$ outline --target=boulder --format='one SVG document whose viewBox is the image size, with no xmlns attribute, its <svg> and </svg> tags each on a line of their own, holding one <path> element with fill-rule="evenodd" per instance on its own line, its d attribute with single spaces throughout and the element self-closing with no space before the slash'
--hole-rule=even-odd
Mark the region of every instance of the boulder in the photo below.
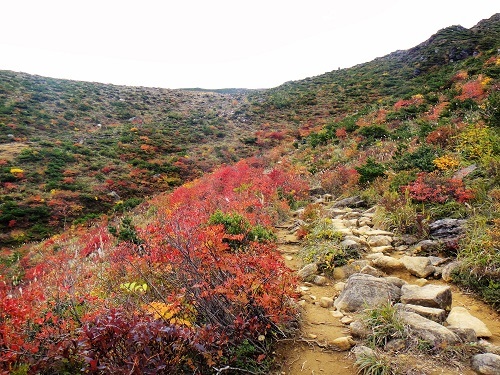
<svg viewBox="0 0 500 375">
<path fill-rule="evenodd" d="M 446 318 L 446 311 L 442 309 L 427 307 L 417 305 L 397 303 L 395 306 L 396 309 L 401 310 L 412 312 L 420 315 L 435 322 L 440 323 L 444 322 Z"/>
<path fill-rule="evenodd" d="M 485 352 L 500 355 L 500 346 L 495 345 L 483 339 L 480 339 L 478 342 L 479 347 L 483 349 Z"/>
<path fill-rule="evenodd" d="M 490 353 L 485 354 L 478 354 L 473 357 L 472 362 L 472 367 L 477 373 L 487 375 L 500 375 L 500 356 Z"/>
<path fill-rule="evenodd" d="M 408 325 L 411 332 L 421 339 L 429 342 L 432 346 L 436 346 L 444 344 L 455 344 L 460 342 L 460 338 L 454 333 L 442 325 L 415 313 L 403 310 L 398 310 L 397 315 L 404 324 Z"/>
<path fill-rule="evenodd" d="M 373 247 L 388 246 L 392 246 L 392 237 L 387 235 L 370 235 L 367 240 L 368 245 L 373 248 Z"/>
<path fill-rule="evenodd" d="M 435 269 L 432 265 L 428 257 L 420 257 L 404 256 L 400 259 L 404 266 L 411 274 L 421 278 L 425 278 L 434 273 Z"/>
<path fill-rule="evenodd" d="M 344 314 L 339 311 L 335 310 L 334 311 L 330 311 L 330 313 L 332 316 L 332 317 L 340 319 L 344 317 Z"/>
<path fill-rule="evenodd" d="M 309 263 L 297 272 L 298 277 L 302 280 L 307 280 L 312 278 L 318 271 L 318 267 L 316 263 Z"/>
<path fill-rule="evenodd" d="M 430 256 L 428 257 L 431 263 L 431 265 L 436 266 L 440 266 L 449 261 L 451 259 L 449 258 L 444 258 L 436 256 Z"/>
<path fill-rule="evenodd" d="M 462 307 L 455 307 L 451 309 L 451 310 L 445 322 L 450 326 L 461 328 L 470 328 L 474 330 L 477 336 L 477 337 L 488 338 L 492 336 L 491 332 L 483 322 L 479 319 L 470 314 L 466 308 Z"/>
<path fill-rule="evenodd" d="M 404 285 L 401 289 L 402 294 L 401 297 L 401 303 L 410 304 L 443 309 L 448 311 L 451 307 L 452 301 L 452 294 L 450 286 L 442 286 L 430 284 L 422 287 L 414 285 Z"/>
<path fill-rule="evenodd" d="M 403 263 L 398 259 L 388 256 L 383 256 L 377 257 L 377 258 L 373 260 L 374 265 L 381 268 L 385 270 L 395 270 L 403 268 Z"/>
<path fill-rule="evenodd" d="M 400 288 L 388 282 L 382 278 L 378 278 L 367 274 L 353 274 L 348 280 L 344 289 L 338 298 L 334 302 L 335 307 L 339 310 L 350 311 L 358 311 L 364 309 L 366 306 L 373 307 L 379 306 L 385 304 L 389 301 L 394 301 L 398 300 L 401 294 Z"/>
<path fill-rule="evenodd" d="M 421 253 L 430 254 L 438 252 L 442 245 L 440 241 L 434 240 L 425 240 L 418 242 L 414 247 L 414 251 L 417 253 Z"/>
<path fill-rule="evenodd" d="M 448 218 L 442 219 L 429 224 L 430 236 L 431 238 L 440 239 L 444 239 L 457 238 L 463 233 L 466 220 L 462 219 L 455 219 Z"/>
</svg>

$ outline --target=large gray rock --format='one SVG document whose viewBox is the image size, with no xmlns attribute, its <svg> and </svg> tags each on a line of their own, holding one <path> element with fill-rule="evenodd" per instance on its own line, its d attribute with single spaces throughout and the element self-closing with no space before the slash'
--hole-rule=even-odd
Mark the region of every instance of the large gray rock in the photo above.
<svg viewBox="0 0 500 375">
<path fill-rule="evenodd" d="M 401 290 L 402 291 L 401 300 L 402 303 L 442 309 L 447 310 L 451 309 L 452 299 L 452 294 L 450 286 L 443 286 L 430 284 L 422 287 L 414 285 L 404 285 Z"/>
<path fill-rule="evenodd" d="M 445 219 L 437 220 L 429 225 L 430 235 L 432 238 L 441 239 L 457 238 L 463 233 L 466 220 L 462 219 L 455 219 L 447 218 Z"/>
<path fill-rule="evenodd" d="M 436 346 L 443 344 L 455 344 L 460 342 L 460 338 L 448 329 L 440 324 L 419 315 L 415 313 L 403 310 L 398 310 L 397 315 L 404 324 L 408 325 L 411 332 L 421 339 L 429 342 L 431 345 Z"/>
<path fill-rule="evenodd" d="M 347 281 L 345 288 L 335 301 L 334 305 L 338 310 L 351 311 L 358 311 L 368 307 L 370 308 L 386 304 L 390 301 L 397 301 L 401 294 L 401 290 L 393 284 L 387 282 L 386 280 L 365 274 L 353 274 Z"/>
<path fill-rule="evenodd" d="M 500 375 L 500 356 L 489 353 L 484 354 L 479 354 L 474 356 L 472 360 L 472 367 L 477 373 L 487 375 Z"/>
<path fill-rule="evenodd" d="M 450 326 L 461 328 L 468 328 L 473 329 L 478 337 L 488 338 L 492 336 L 491 332 L 484 323 L 479 319 L 470 314 L 466 308 L 462 307 L 456 307 L 452 308 L 448 317 L 445 322 Z"/>
<path fill-rule="evenodd" d="M 431 263 L 428 257 L 420 257 L 404 256 L 400 259 L 406 269 L 412 274 L 416 276 L 421 278 L 425 278 L 434 273 L 435 267 L 431 265 Z"/>
<path fill-rule="evenodd" d="M 413 312 L 433 321 L 440 323 L 444 322 L 446 318 L 446 311 L 442 309 L 428 307 L 416 305 L 408 304 L 403 304 L 399 303 L 394 306 L 398 309 L 401 309 L 407 311 Z"/>
<path fill-rule="evenodd" d="M 335 208 L 346 207 L 355 208 L 362 207 L 366 207 L 366 201 L 365 201 L 359 196 L 356 196 L 352 197 L 346 198 L 336 202 L 333 206 Z"/>
<path fill-rule="evenodd" d="M 298 277 L 302 280 L 308 280 L 312 278 L 318 271 L 318 267 L 316 263 L 311 263 L 306 265 L 303 268 L 297 272 Z"/>
</svg>

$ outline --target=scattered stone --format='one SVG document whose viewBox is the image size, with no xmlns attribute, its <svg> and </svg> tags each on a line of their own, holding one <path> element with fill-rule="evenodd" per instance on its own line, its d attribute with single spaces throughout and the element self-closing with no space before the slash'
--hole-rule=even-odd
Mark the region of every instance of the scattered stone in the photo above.
<svg viewBox="0 0 500 375">
<path fill-rule="evenodd" d="M 334 286 L 334 288 L 337 292 L 341 292 L 345 289 L 346 283 L 342 282 L 337 282 Z"/>
<path fill-rule="evenodd" d="M 398 259 L 388 256 L 380 256 L 373 260 L 374 265 L 383 269 L 388 270 L 393 270 L 400 269 L 404 267 L 402 262 Z"/>
<path fill-rule="evenodd" d="M 493 336 L 491 332 L 484 323 L 479 319 L 470 314 L 466 308 L 462 307 L 456 307 L 452 308 L 448 317 L 445 322 L 450 326 L 461 328 L 469 328 L 473 329 L 478 337 L 488 338 Z"/>
<path fill-rule="evenodd" d="M 313 282 L 315 285 L 322 286 L 326 285 L 327 281 L 327 278 L 323 276 L 319 275 L 315 275 L 317 276 L 314 276 Z"/>
<path fill-rule="evenodd" d="M 298 301 L 299 306 L 305 306 L 306 302 L 307 304 L 306 300 L 302 299 Z"/>
<path fill-rule="evenodd" d="M 335 310 L 334 311 L 330 311 L 330 312 L 332 316 L 332 317 L 337 318 L 339 319 L 344 317 L 344 314 L 339 311 Z"/>
<path fill-rule="evenodd" d="M 293 257 L 289 255 L 287 255 L 286 254 L 285 259 L 289 261 L 293 260 Z"/>
<path fill-rule="evenodd" d="M 354 320 L 349 326 L 351 335 L 362 339 L 368 337 L 368 336 L 371 332 L 369 328 L 365 325 L 363 321 L 359 320 Z"/>
<path fill-rule="evenodd" d="M 439 266 L 435 266 L 435 270 L 433 276 L 435 279 L 439 279 L 441 277 L 443 269 L 443 267 Z"/>
<path fill-rule="evenodd" d="M 297 272 L 298 277 L 302 280 L 307 280 L 309 279 L 318 272 L 318 267 L 316 263 L 311 263 L 306 265 L 303 268 Z"/>
<path fill-rule="evenodd" d="M 351 349 L 355 344 L 355 343 L 351 336 L 344 336 L 346 337 L 341 337 L 337 338 L 330 342 L 330 345 L 336 346 L 338 348 L 342 351 L 346 351 Z"/>
<path fill-rule="evenodd" d="M 309 287 L 305 286 L 299 286 L 299 292 L 307 292 L 311 289 Z"/>
<path fill-rule="evenodd" d="M 423 278 L 422 278 L 415 280 L 415 284 L 421 287 L 426 285 L 428 284 L 428 280 Z"/>
<path fill-rule="evenodd" d="M 307 287 L 313 287 L 314 285 L 313 283 L 309 282 L 303 282 L 303 286 L 304 285 Z"/>
<path fill-rule="evenodd" d="M 394 245 L 397 246 L 405 245 L 408 246 L 416 244 L 418 242 L 418 238 L 414 236 L 410 235 L 402 235 L 402 236 L 398 238 Z"/>
<path fill-rule="evenodd" d="M 384 347 L 384 351 L 398 352 L 403 350 L 406 349 L 406 341 L 402 339 L 394 339 L 387 342 L 387 343 Z"/>
<path fill-rule="evenodd" d="M 452 294 L 450 286 L 442 286 L 429 284 L 422 287 L 414 285 L 404 285 L 401 289 L 402 294 L 401 299 L 401 303 L 410 304 L 443 309 L 448 311 L 450 309 L 452 302 Z"/>
<path fill-rule="evenodd" d="M 392 243 L 392 238 L 394 235 L 394 233 L 388 231 L 377 229 L 370 229 L 369 234 L 371 236 L 386 236 L 391 237 L 391 241 Z"/>
<path fill-rule="evenodd" d="M 372 226 L 373 224 L 372 218 L 368 217 L 360 217 L 358 221 L 358 226 Z"/>
<path fill-rule="evenodd" d="M 397 315 L 402 321 L 403 323 L 408 325 L 411 331 L 418 337 L 423 340 L 427 341 L 433 346 L 445 344 L 454 344 L 460 342 L 460 340 L 458 336 L 447 328 L 440 324 L 412 312 L 402 310 L 398 310 Z"/>
<path fill-rule="evenodd" d="M 352 197 L 346 198 L 336 202 L 333 206 L 334 208 L 347 207 L 353 208 L 366 207 L 366 201 L 365 201 L 359 196 L 356 196 Z"/>
<path fill-rule="evenodd" d="M 472 359 L 472 367 L 477 373 L 487 375 L 500 375 L 500 356 L 490 353 L 485 354 L 479 354 L 475 355 Z"/>
<path fill-rule="evenodd" d="M 406 269 L 412 274 L 418 277 L 422 278 L 426 278 L 434 272 L 435 268 L 431 264 L 429 258 L 425 257 L 420 257 L 404 256 L 400 259 Z"/>
<path fill-rule="evenodd" d="M 399 303 L 395 305 L 395 309 L 416 313 L 426 318 L 439 323 L 443 323 L 446 318 L 446 311 L 442 309 L 422 306 L 410 304 L 403 304 Z"/>
<path fill-rule="evenodd" d="M 353 322 L 354 319 L 353 318 L 348 316 L 345 316 L 341 318 L 340 321 L 342 324 L 349 325 Z"/>
<path fill-rule="evenodd" d="M 387 235 L 375 235 L 368 237 L 368 238 L 367 242 L 371 248 L 375 247 L 386 246 L 391 246 L 392 248 L 392 237 Z"/>
<path fill-rule="evenodd" d="M 307 337 L 311 339 L 316 339 L 318 336 L 315 334 L 308 334 Z"/>
<path fill-rule="evenodd" d="M 358 236 L 362 236 L 366 235 L 372 231 L 372 228 L 368 226 L 361 226 L 361 227 L 353 229 L 353 234 L 354 234 Z"/>
<path fill-rule="evenodd" d="M 367 274 L 355 274 L 350 276 L 344 289 L 338 298 L 336 299 L 334 304 L 337 310 L 350 311 L 358 311 L 362 309 L 366 306 L 375 307 L 386 303 L 389 301 L 396 301 L 401 296 L 401 290 L 396 286 L 388 282 L 382 278 L 378 278 Z"/>
<path fill-rule="evenodd" d="M 346 278 L 346 274 L 343 268 L 341 267 L 335 267 L 332 274 L 333 279 L 337 280 L 341 280 Z"/>
<path fill-rule="evenodd" d="M 333 306 L 333 302 L 334 302 L 332 298 L 328 297 L 322 297 L 319 302 L 321 307 L 325 308 L 329 308 Z"/>
<path fill-rule="evenodd" d="M 462 262 L 460 261 L 454 261 L 444 266 L 444 267 L 442 271 L 441 276 L 444 281 L 448 282 L 452 281 L 452 276 L 451 276 L 453 271 L 458 268 L 462 265 Z"/>
</svg>

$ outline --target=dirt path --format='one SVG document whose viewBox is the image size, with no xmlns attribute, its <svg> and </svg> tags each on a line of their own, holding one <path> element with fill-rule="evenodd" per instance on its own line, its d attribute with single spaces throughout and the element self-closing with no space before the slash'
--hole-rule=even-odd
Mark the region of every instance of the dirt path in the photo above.
<svg viewBox="0 0 500 375">
<path fill-rule="evenodd" d="M 349 335 L 347 327 L 331 314 L 329 309 L 324 308 L 319 305 L 320 298 L 324 296 L 334 296 L 336 292 L 331 281 L 324 286 L 305 285 L 301 284 L 306 302 L 302 307 L 300 336 L 295 341 L 283 342 L 277 350 L 277 362 L 282 364 L 279 374 L 286 375 L 312 375 L 316 374 L 343 375 L 355 375 L 356 371 L 353 364 L 354 360 L 348 351 L 340 351 L 328 344 L 337 338 Z M 300 248 L 294 235 L 288 234 L 286 230 L 282 230 L 277 233 L 281 244 L 279 248 L 285 260 L 286 265 L 293 270 L 299 270 L 301 262 L 297 254 Z"/>
</svg>

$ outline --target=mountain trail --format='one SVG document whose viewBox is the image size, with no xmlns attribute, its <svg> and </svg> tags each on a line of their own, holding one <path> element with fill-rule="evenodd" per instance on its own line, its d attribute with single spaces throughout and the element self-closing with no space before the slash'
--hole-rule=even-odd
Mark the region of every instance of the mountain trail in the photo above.
<svg viewBox="0 0 500 375">
<path fill-rule="evenodd" d="M 375 244 L 364 249 L 362 258 L 344 267 L 337 268 L 332 277 L 322 276 L 322 283 L 299 282 L 298 290 L 301 296 L 298 303 L 301 307 L 300 329 L 296 337 L 281 341 L 276 351 L 276 361 L 277 367 L 273 375 L 303 375 L 307 374 L 352 375 L 357 374 L 357 369 L 354 364 L 355 358 L 350 349 L 356 344 L 362 345 L 362 341 L 352 341 L 348 323 L 359 318 L 362 312 L 342 314 L 331 305 L 340 292 L 338 284 L 343 284 L 352 273 L 380 273 L 380 276 L 393 276 L 410 285 L 424 285 L 449 286 L 452 294 L 452 304 L 448 308 L 462 307 L 486 325 L 492 334 L 487 340 L 487 344 L 500 350 L 500 313 L 478 299 L 473 295 L 465 292 L 441 279 L 441 275 L 431 274 L 426 278 L 414 276 L 411 271 L 401 265 L 396 269 L 376 269 L 369 265 L 377 267 L 374 255 L 392 259 L 400 263 L 404 258 L 421 259 L 426 257 L 415 257 L 414 248 L 408 247 L 381 246 L 372 241 L 380 239 L 380 230 L 374 229 L 369 221 L 371 215 L 368 210 L 363 213 L 348 209 L 344 212 L 337 211 L 332 221 L 336 230 L 342 231 L 351 239 L 356 238 L 351 234 L 355 233 L 367 243 L 371 241 Z M 451 363 L 439 362 L 439 358 L 418 354 L 387 354 L 395 360 L 399 369 L 403 366 L 409 370 L 403 373 L 434 375 L 453 374 L 471 375 L 476 374 L 470 367 L 469 360 Z M 296 225 L 278 227 L 278 248 L 284 259 L 286 265 L 293 271 L 299 271 L 304 265 L 298 254 L 302 245 L 295 233 Z M 364 220 L 372 228 L 360 227 L 359 223 Z M 395 240 L 397 236 L 392 233 L 384 232 Z M 359 231 L 364 228 L 366 232 L 363 236 L 359 235 Z M 449 262 L 451 260 L 435 257 L 428 258 L 438 259 Z M 355 216 L 356 220 L 346 220 Z"/>
</svg>

